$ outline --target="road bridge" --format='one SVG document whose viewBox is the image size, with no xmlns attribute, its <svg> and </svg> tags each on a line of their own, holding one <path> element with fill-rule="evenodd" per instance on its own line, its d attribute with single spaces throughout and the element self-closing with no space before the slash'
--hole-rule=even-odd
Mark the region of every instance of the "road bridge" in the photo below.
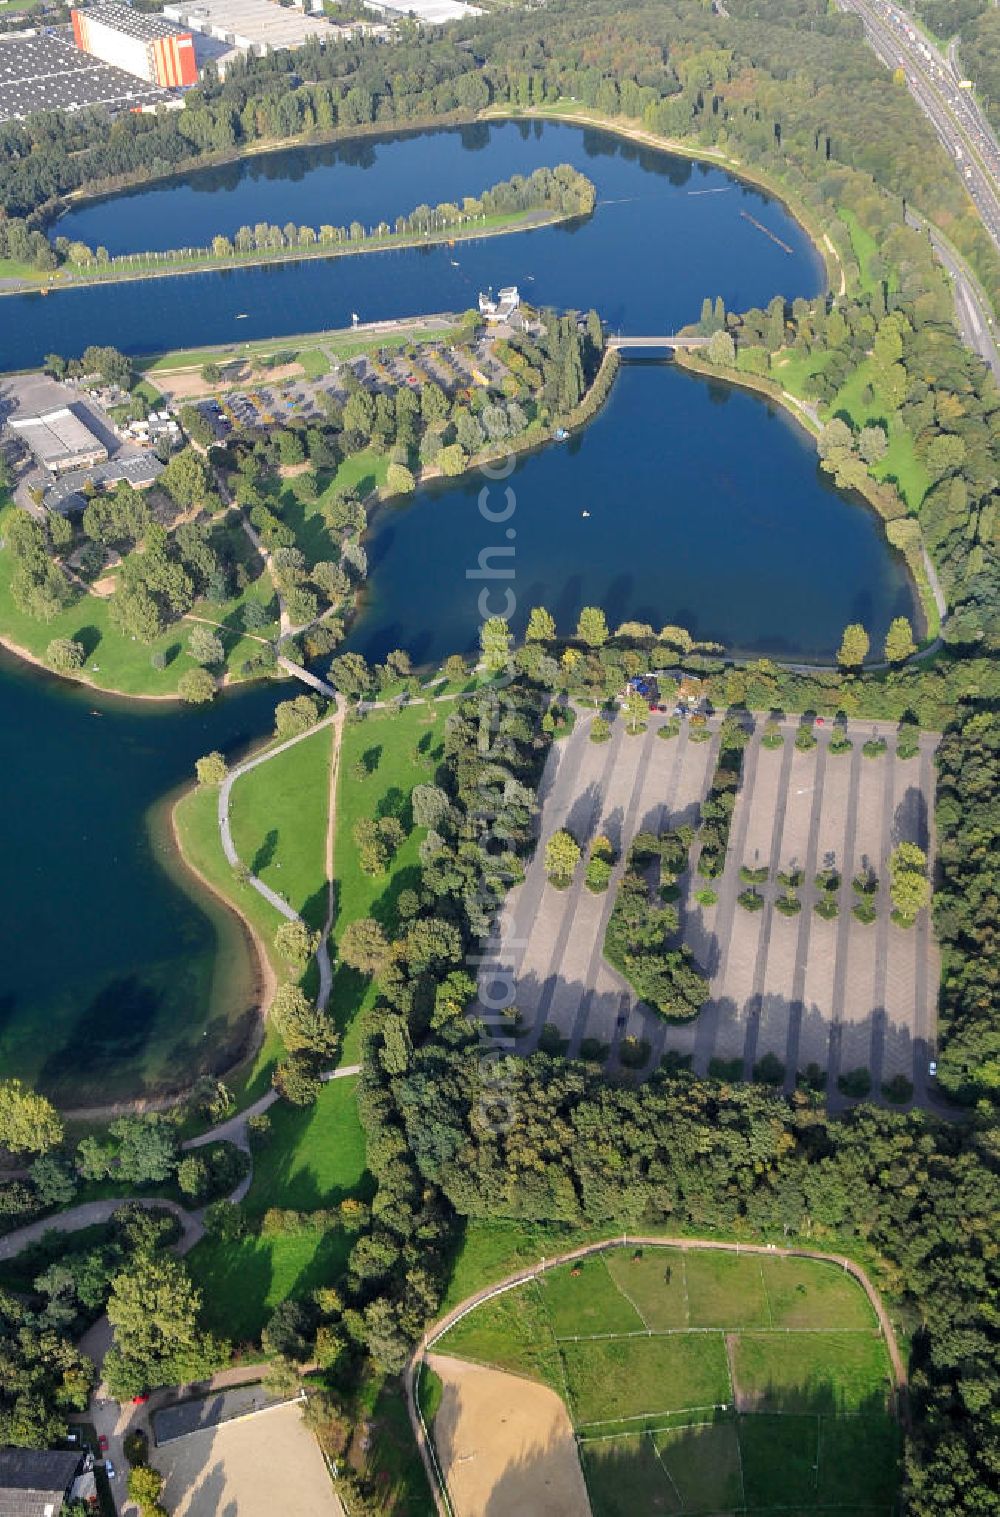
<svg viewBox="0 0 1000 1517">
<path fill-rule="evenodd" d="M 647 335 L 625 336 L 619 334 L 607 336 L 606 345 L 609 350 L 618 351 L 625 349 L 662 349 L 696 349 L 706 346 L 709 340 L 708 336 L 664 335 Z"/>
</svg>

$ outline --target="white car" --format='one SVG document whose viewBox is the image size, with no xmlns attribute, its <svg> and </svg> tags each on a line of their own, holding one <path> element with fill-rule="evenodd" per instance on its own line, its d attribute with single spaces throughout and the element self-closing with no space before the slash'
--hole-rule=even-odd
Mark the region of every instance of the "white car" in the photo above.
<svg viewBox="0 0 1000 1517">
<path fill-rule="evenodd" d="M 930 1060 L 928 1068 L 928 1075 L 932 1078 L 936 1077 L 937 1073 L 937 1060 Z"/>
</svg>

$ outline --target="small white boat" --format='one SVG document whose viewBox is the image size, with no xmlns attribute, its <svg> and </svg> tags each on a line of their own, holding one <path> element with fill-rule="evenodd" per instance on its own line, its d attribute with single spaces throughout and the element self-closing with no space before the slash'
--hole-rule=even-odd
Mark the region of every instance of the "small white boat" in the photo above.
<svg viewBox="0 0 1000 1517">
<path fill-rule="evenodd" d="M 581 516 L 584 518 L 590 518 L 591 513 L 586 509 L 581 512 Z"/>
<path fill-rule="evenodd" d="M 452 259 L 450 261 L 452 267 L 460 267 L 459 261 Z"/>
<path fill-rule="evenodd" d="M 248 319 L 248 313 L 237 313 L 235 319 L 238 320 Z"/>
</svg>

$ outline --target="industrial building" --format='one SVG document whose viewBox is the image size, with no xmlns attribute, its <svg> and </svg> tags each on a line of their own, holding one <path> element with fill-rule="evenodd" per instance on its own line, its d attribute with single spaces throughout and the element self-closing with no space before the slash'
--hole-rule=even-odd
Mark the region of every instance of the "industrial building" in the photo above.
<svg viewBox="0 0 1000 1517">
<path fill-rule="evenodd" d="M 54 475 L 73 469 L 84 468 L 107 461 L 109 454 L 108 448 L 77 414 L 68 406 L 36 416 L 11 418 L 10 425 L 28 446 L 38 462 Z"/>
<path fill-rule="evenodd" d="M 194 85 L 198 77 L 193 36 L 174 22 L 161 16 L 136 11 L 125 5 L 99 2 L 84 9 L 72 9 L 71 15 L 74 38 L 79 49 L 142 79 L 165 88 L 175 88 Z"/>
<path fill-rule="evenodd" d="M 235 55 L 247 53 L 262 57 L 279 50 L 300 48 L 312 38 L 331 43 L 350 36 L 353 28 L 334 25 L 322 15 L 307 14 L 300 10 L 284 7 L 269 0 L 174 0 L 164 6 L 163 16 L 228 46 L 229 50 L 215 60 L 220 76 L 224 75 L 227 63 Z"/>
<path fill-rule="evenodd" d="M 424 25 L 440 25 L 459 20 L 465 20 L 482 14 L 481 9 L 462 0 L 364 0 L 367 9 L 388 19 L 411 18 Z"/>
<path fill-rule="evenodd" d="M 74 111 L 99 106 L 114 111 L 138 111 L 181 105 L 180 97 L 77 48 L 71 41 L 50 33 L 42 34 L 28 31 L 0 37 L 0 120 L 19 120 L 43 111 L 59 110 Z"/>
</svg>

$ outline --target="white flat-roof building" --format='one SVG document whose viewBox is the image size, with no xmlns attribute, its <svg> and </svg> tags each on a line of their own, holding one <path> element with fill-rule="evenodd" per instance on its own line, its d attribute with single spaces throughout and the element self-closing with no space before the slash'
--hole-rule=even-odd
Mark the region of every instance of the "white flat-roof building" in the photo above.
<svg viewBox="0 0 1000 1517">
<path fill-rule="evenodd" d="M 337 26 L 321 14 L 308 14 L 302 10 L 284 7 L 269 0 L 173 0 L 164 6 L 163 16 L 229 47 L 215 60 L 221 77 L 232 57 L 242 52 L 263 56 L 278 50 L 300 48 L 312 38 L 329 43 L 348 38 L 353 30 L 350 26 Z"/>
<path fill-rule="evenodd" d="M 489 324 L 500 324 L 506 322 L 519 307 L 520 303 L 519 290 L 517 286 L 500 287 L 496 297 L 492 296 L 492 291 L 479 295 L 479 311 Z"/>
<path fill-rule="evenodd" d="M 462 0 L 365 0 L 366 8 L 389 19 L 411 18 L 425 25 L 440 25 L 459 20 L 463 20 L 483 14 L 482 10 Z"/>
<path fill-rule="evenodd" d="M 68 470 L 87 467 L 106 461 L 109 456 L 109 449 L 74 411 L 67 406 L 38 416 L 11 419 L 10 425 L 25 441 L 38 461 L 52 474 L 60 474 Z"/>
</svg>

